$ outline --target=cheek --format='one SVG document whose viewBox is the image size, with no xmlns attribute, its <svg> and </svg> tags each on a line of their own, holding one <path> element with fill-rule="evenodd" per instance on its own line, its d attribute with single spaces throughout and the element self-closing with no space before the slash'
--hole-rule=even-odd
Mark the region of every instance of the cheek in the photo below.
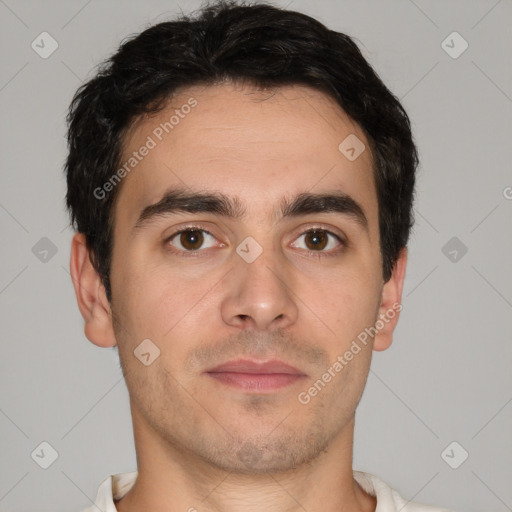
<svg viewBox="0 0 512 512">
<path fill-rule="evenodd" d="M 169 377 L 168 373 L 175 374 L 183 364 L 188 344 L 180 341 L 193 333 L 190 329 L 190 300 L 184 298 L 185 291 L 179 287 L 173 292 L 169 292 L 169 282 L 146 273 L 132 273 L 130 279 L 125 279 L 122 283 L 122 298 L 114 305 L 113 310 L 120 323 L 120 327 L 116 328 L 116 335 L 119 353 L 130 392 L 140 401 L 148 393 L 161 393 Z M 143 353 L 149 353 L 150 365 L 146 366 L 141 358 Z M 170 378 L 169 386 L 174 383 Z"/>
<path fill-rule="evenodd" d="M 202 309 L 202 299 L 214 283 L 214 279 L 185 276 L 177 271 L 164 265 L 153 265 L 141 262 L 126 266 L 124 275 L 120 277 L 120 288 L 118 308 L 129 328 L 132 343 L 146 338 L 154 339 L 156 343 L 164 347 L 186 326 L 190 326 L 191 322 L 201 326 L 201 321 L 197 318 Z"/>
<path fill-rule="evenodd" d="M 347 273 L 339 279 L 330 281 L 328 289 L 319 290 L 315 293 L 317 304 L 322 304 L 322 312 L 321 317 L 325 318 L 325 322 L 335 334 L 336 343 L 346 345 L 366 328 L 374 324 L 380 303 L 381 295 L 381 290 L 378 280 L 370 274 L 352 273 Z"/>
<path fill-rule="evenodd" d="M 116 265 L 116 271 L 112 272 L 113 304 L 113 309 L 121 325 L 121 334 L 123 338 L 123 345 L 129 345 L 133 349 L 132 345 L 136 345 L 146 338 L 153 339 L 161 335 L 161 329 L 158 329 L 158 319 L 162 317 L 161 293 L 160 288 L 164 286 L 162 280 L 152 278 L 150 269 L 127 256 L 121 264 Z M 165 299 L 168 300 L 168 294 Z"/>
</svg>

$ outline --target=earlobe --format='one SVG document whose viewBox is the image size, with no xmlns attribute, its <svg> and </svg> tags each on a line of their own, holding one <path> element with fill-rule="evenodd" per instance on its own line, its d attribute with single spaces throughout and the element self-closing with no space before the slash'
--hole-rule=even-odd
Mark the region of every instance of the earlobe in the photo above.
<svg viewBox="0 0 512 512">
<path fill-rule="evenodd" d="M 402 308 L 401 301 L 407 261 L 407 249 L 403 247 L 393 269 L 392 275 L 383 287 L 381 303 L 376 324 L 378 331 L 374 338 L 373 349 L 377 351 L 381 351 L 387 349 L 391 345 L 393 333 L 398 322 L 399 314 Z"/>
<path fill-rule="evenodd" d="M 111 311 L 101 279 L 91 261 L 85 239 L 85 235 L 77 232 L 72 239 L 70 263 L 70 271 L 79 309 L 85 321 L 84 332 L 87 338 L 96 345 L 103 347 L 111 347 L 116 345 L 116 341 L 113 328 Z"/>
</svg>

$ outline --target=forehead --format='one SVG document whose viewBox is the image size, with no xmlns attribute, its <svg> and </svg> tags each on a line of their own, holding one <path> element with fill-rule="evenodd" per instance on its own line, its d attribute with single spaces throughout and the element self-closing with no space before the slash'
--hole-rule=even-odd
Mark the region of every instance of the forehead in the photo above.
<svg viewBox="0 0 512 512">
<path fill-rule="evenodd" d="M 125 138 L 121 165 L 131 162 L 136 165 L 126 167 L 129 171 L 123 181 L 116 208 L 116 224 L 133 225 L 144 207 L 159 200 L 165 192 L 174 186 L 191 190 L 216 191 L 241 199 L 252 213 L 262 212 L 281 201 L 285 194 L 307 192 L 325 192 L 336 189 L 357 196 L 370 217 L 376 213 L 376 198 L 370 149 L 363 131 L 331 98 L 317 90 L 302 86 L 289 86 L 266 90 L 231 84 L 212 86 L 196 86 L 185 89 L 171 99 L 166 107 L 155 115 L 141 117 L 132 126 Z M 353 162 L 338 148 L 348 137 L 355 137 L 365 149 Z"/>
</svg>

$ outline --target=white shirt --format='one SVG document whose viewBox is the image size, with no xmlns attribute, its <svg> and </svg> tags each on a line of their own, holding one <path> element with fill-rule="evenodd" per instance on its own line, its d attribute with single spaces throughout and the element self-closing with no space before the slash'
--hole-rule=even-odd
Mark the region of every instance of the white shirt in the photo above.
<svg viewBox="0 0 512 512">
<path fill-rule="evenodd" d="M 353 471 L 354 478 L 367 493 L 377 498 L 377 503 L 375 512 L 452 512 L 448 510 L 407 501 L 378 477 L 372 474 L 358 471 Z M 134 484 L 138 473 L 134 472 L 117 474 L 109 476 L 103 481 L 99 487 L 94 507 L 94 505 L 81 512 L 98 512 L 98 509 L 104 512 L 118 512 L 114 504 L 114 500 L 119 500 L 127 494 Z"/>
</svg>

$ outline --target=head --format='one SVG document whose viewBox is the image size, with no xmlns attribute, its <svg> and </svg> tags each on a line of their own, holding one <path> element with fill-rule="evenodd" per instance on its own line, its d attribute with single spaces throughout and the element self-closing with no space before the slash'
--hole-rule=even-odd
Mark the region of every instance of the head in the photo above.
<svg viewBox="0 0 512 512">
<path fill-rule="evenodd" d="M 156 25 L 124 43 L 91 80 L 78 89 L 69 111 L 69 154 L 66 164 L 68 206 L 77 235 L 74 240 L 71 267 L 79 305 L 86 322 L 86 336 L 99 346 L 118 346 L 135 420 L 142 429 L 223 468 L 261 472 L 284 470 L 314 458 L 351 423 L 368 374 L 372 351 L 388 348 L 397 319 L 405 270 L 417 157 L 406 112 L 365 60 L 352 40 L 303 14 L 261 4 L 247 5 L 224 2 L 202 9 L 198 15 Z M 215 366 L 240 357 L 255 360 L 281 359 L 299 370 L 299 377 L 275 392 L 247 393 L 211 376 Z M 149 353 L 147 366 L 136 353 Z M 363 344 L 361 332 L 372 332 Z"/>
</svg>

